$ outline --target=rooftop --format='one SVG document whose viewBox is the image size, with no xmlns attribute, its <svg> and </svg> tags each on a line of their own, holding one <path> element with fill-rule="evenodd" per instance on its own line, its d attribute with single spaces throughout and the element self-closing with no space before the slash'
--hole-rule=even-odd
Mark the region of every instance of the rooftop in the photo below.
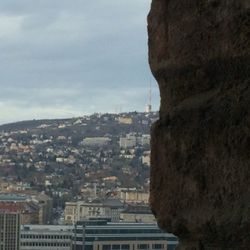
<svg viewBox="0 0 250 250">
<path fill-rule="evenodd" d="M 3 193 L 1 194 L 0 195 L 0 201 L 16 201 L 16 202 L 20 201 L 24 201 L 28 199 L 30 199 L 30 197 L 28 195 L 22 194 L 5 193 Z"/>
</svg>

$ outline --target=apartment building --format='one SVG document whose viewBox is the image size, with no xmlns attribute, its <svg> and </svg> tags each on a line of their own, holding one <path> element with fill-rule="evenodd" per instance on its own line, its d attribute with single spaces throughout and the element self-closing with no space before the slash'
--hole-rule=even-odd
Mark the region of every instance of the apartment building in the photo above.
<svg viewBox="0 0 250 250">
<path fill-rule="evenodd" d="M 0 250 L 19 250 L 20 244 L 20 214 L 15 212 L 4 210 L 6 211 L 1 210 L 0 213 Z"/>
</svg>

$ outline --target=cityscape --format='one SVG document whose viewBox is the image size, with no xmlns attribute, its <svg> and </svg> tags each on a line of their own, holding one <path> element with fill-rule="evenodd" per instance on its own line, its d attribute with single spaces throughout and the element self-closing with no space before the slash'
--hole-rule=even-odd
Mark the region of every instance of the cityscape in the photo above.
<svg viewBox="0 0 250 250">
<path fill-rule="evenodd" d="M 152 124 L 158 117 L 158 112 L 152 112 L 149 104 L 145 112 L 136 112 L 113 114 L 96 114 L 69 119 L 35 120 L 13 123 L 0 126 L 0 194 L 1 250 L 32 250 L 55 249 L 76 250 L 85 249 L 89 250 L 134 249 L 174 249 L 177 244 L 177 239 L 174 235 L 163 232 L 158 226 L 149 206 L 150 162 L 150 128 Z"/>
<path fill-rule="evenodd" d="M 0 250 L 250 250 L 250 153 L 250 0 L 205 0 L 201 1 L 177 0 L 98 0 L 94 1 L 74 0 L 0 0 L 0 7 L 0 241 Z"/>
</svg>

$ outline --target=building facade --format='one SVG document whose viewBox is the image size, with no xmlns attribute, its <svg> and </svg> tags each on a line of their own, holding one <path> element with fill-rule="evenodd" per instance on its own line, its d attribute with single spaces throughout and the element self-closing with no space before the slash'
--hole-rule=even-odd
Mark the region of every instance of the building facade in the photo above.
<svg viewBox="0 0 250 250">
<path fill-rule="evenodd" d="M 20 215 L 19 213 L 4 211 L 0 213 L 0 250 L 19 250 L 20 248 Z"/>
<path fill-rule="evenodd" d="M 45 194 L 39 193 L 41 194 L 39 194 L 32 196 L 32 200 L 37 204 L 38 204 L 39 208 L 39 224 L 48 224 L 52 223 L 52 218 L 53 202 L 52 198 Z M 27 224 L 26 222 L 25 224 Z"/>
<path fill-rule="evenodd" d="M 118 195 L 121 200 L 126 203 L 143 203 L 148 204 L 149 202 L 149 192 L 140 191 L 136 190 L 125 189 L 121 189 L 120 191 L 119 189 Z"/>
<path fill-rule="evenodd" d="M 129 204 L 126 208 L 120 215 L 120 219 L 124 222 L 136 222 L 151 223 L 155 223 L 156 221 L 155 217 L 152 213 L 150 207 L 147 205 L 133 204 Z"/>
<path fill-rule="evenodd" d="M 82 142 L 82 145 L 89 146 L 102 146 L 106 145 L 111 142 L 111 139 L 108 137 L 86 137 L 88 138 L 84 138 Z"/>
<path fill-rule="evenodd" d="M 178 242 L 177 238 L 173 234 L 168 234 L 160 230 L 156 224 L 144 223 L 110 223 L 106 221 L 96 221 L 85 221 L 77 222 L 73 231 L 72 245 L 74 250 L 138 250 L 136 249 L 145 250 L 149 250 L 153 249 L 162 250 L 174 250 Z"/>
<path fill-rule="evenodd" d="M 114 223 L 101 219 L 82 221 L 77 222 L 75 225 L 62 225 L 58 226 L 46 225 L 23 225 L 21 228 L 21 243 L 20 250 L 99 250 L 174 250 L 177 244 L 177 239 L 174 235 L 165 233 L 159 229 L 156 223 Z"/>
<path fill-rule="evenodd" d="M 126 137 L 120 137 L 119 144 L 120 148 L 126 149 L 129 148 L 134 148 L 137 144 L 137 139 L 136 135 L 132 134 L 127 134 Z"/>
<path fill-rule="evenodd" d="M 67 226 L 42 225 L 22 225 L 21 229 L 20 250 L 72 250 L 72 231 L 73 227 Z"/>
<path fill-rule="evenodd" d="M 78 201 L 76 202 L 66 202 L 65 207 L 64 215 L 65 223 L 69 224 L 73 224 L 78 221 L 81 220 L 85 220 L 91 218 L 109 218 L 113 222 L 118 222 L 120 219 L 120 214 L 124 207 L 123 203 L 119 201 L 121 200 L 115 199 L 107 199 L 103 200 L 98 200 L 91 202 Z"/>
<path fill-rule="evenodd" d="M 19 194 L 8 193 L 4 194 L 0 194 L 0 210 L 5 211 L 12 211 L 19 212 L 20 216 L 21 224 L 47 224 L 51 223 L 52 217 L 52 199 L 46 195 L 42 194 L 31 195 Z"/>
</svg>

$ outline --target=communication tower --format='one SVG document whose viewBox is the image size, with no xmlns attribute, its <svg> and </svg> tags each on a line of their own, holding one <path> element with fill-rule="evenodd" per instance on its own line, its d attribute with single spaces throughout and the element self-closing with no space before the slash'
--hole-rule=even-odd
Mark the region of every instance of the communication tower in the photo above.
<svg viewBox="0 0 250 250">
<path fill-rule="evenodd" d="M 146 106 L 146 113 L 151 113 L 152 111 L 152 88 L 151 79 L 150 77 L 150 81 L 149 96 L 149 101 L 147 105 Z"/>
</svg>

